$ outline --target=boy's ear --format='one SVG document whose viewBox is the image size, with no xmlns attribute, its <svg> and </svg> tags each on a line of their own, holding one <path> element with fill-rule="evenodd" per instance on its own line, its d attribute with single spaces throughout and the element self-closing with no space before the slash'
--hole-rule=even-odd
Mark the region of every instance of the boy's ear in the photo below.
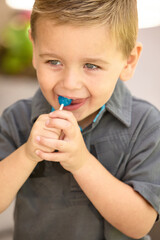
<svg viewBox="0 0 160 240">
<path fill-rule="evenodd" d="M 134 48 L 131 52 L 129 57 L 128 57 L 126 62 L 122 70 L 120 75 L 120 79 L 123 81 L 126 81 L 130 79 L 133 75 L 137 64 L 142 50 L 142 44 L 138 42 L 137 42 Z"/>
<path fill-rule="evenodd" d="M 35 58 L 35 52 L 34 41 L 32 37 L 31 30 L 30 28 L 28 31 L 28 35 L 30 40 L 32 44 L 33 53 L 32 60 L 33 67 L 36 69 Z"/>
</svg>

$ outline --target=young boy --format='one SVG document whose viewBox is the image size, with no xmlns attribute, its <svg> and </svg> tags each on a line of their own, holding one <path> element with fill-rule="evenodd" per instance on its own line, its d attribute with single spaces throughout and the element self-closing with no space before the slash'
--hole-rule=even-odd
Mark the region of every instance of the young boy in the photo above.
<svg viewBox="0 0 160 240">
<path fill-rule="evenodd" d="M 36 0 L 32 12 L 30 37 L 33 44 L 33 64 L 36 70 L 40 88 L 32 99 L 19 101 L 4 111 L 0 121 L 0 160 L 0 187 L 1 191 L 0 206 L 0 212 L 5 210 L 16 195 L 14 240 L 83 240 L 98 240 L 149 239 L 147 235 L 160 213 L 160 112 L 149 103 L 132 97 L 123 82 L 132 77 L 142 49 L 141 44 L 136 42 L 137 34 L 137 11 L 136 0 L 100 0 L 96 1 L 84 0 Z M 71 105 L 65 107 L 62 111 L 58 110 L 60 106 L 58 99 L 59 95 L 73 100 Z M 51 112 L 52 107 L 56 110 Z"/>
</svg>

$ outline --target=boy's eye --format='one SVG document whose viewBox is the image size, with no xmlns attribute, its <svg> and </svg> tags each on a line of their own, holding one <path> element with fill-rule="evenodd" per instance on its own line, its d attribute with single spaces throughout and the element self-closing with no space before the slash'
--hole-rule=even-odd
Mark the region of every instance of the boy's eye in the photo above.
<svg viewBox="0 0 160 240">
<path fill-rule="evenodd" d="M 99 69 L 100 67 L 96 65 L 88 63 L 85 64 L 85 68 L 87 68 L 93 70 Z"/>
<path fill-rule="evenodd" d="M 61 65 L 61 62 L 57 60 L 50 60 L 46 62 L 50 64 L 50 65 L 57 66 Z"/>
</svg>

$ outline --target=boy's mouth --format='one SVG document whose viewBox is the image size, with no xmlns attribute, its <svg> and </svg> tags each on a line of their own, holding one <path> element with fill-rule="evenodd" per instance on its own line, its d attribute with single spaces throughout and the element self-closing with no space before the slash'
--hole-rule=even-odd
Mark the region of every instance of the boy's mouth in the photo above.
<svg viewBox="0 0 160 240">
<path fill-rule="evenodd" d="M 72 101 L 70 105 L 66 106 L 65 105 L 63 109 L 65 110 L 72 111 L 79 109 L 82 105 L 84 105 L 87 99 L 88 98 L 83 98 L 75 99 L 76 98 L 72 99 Z"/>
</svg>

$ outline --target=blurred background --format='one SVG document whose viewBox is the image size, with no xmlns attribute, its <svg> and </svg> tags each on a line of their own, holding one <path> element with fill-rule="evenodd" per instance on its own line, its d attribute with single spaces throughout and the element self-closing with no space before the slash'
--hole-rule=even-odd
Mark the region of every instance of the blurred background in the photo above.
<svg viewBox="0 0 160 240">
<path fill-rule="evenodd" d="M 31 44 L 28 38 L 28 34 L 30 14 L 30 10 L 33 5 L 34 0 L 0 0 L 0 115 L 6 107 L 19 99 L 31 97 L 38 87 L 38 85 L 35 72 L 32 66 L 32 49 Z M 143 51 L 134 76 L 130 81 L 125 83 L 135 96 L 139 97 L 151 102 L 160 110 L 160 0 L 138 0 L 139 22 L 139 31 L 138 40 L 142 42 L 143 46 Z M 0 215 L 0 240 L 11 240 L 13 233 L 13 217 L 14 201 L 9 208 L 5 212 Z M 160 232 L 160 223 L 157 222 L 151 232 L 152 240 L 159 240 Z"/>
</svg>

